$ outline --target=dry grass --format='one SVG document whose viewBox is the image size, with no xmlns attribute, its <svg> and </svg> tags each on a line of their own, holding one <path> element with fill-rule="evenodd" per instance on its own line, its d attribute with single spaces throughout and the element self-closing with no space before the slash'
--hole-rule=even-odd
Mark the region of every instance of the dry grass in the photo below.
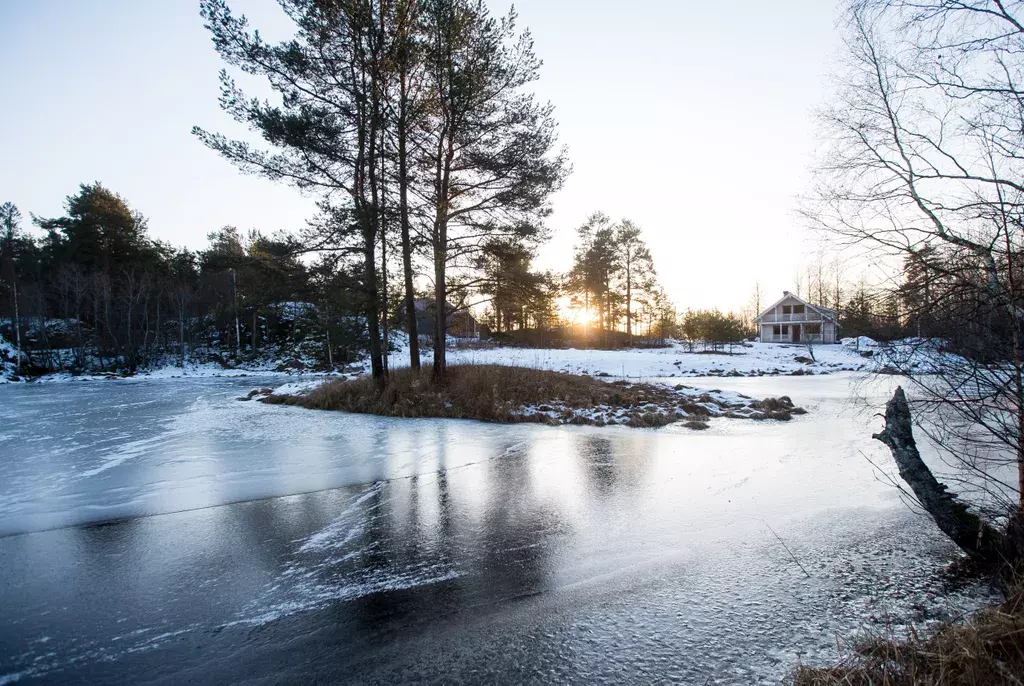
<svg viewBox="0 0 1024 686">
<path fill-rule="evenodd" d="M 614 412 L 617 422 L 638 427 L 658 427 L 686 418 L 703 419 L 716 413 L 731 415 L 734 408 L 706 395 L 694 396 L 681 393 L 682 385 L 674 389 L 659 385 L 618 381 L 609 383 L 589 377 L 536 369 L 498 365 L 452 365 L 443 382 L 435 384 L 428 369 L 417 374 L 407 367 L 391 372 L 386 390 L 379 393 L 370 377 L 331 381 L 304 395 L 271 395 L 262 402 L 295 405 L 309 408 L 403 417 L 436 417 L 473 419 L 498 422 L 536 422 L 604 425 Z M 534 413 L 524 413 L 523 407 L 534 408 Z"/>
<path fill-rule="evenodd" d="M 641 407 L 663 395 L 664 389 L 644 384 L 607 383 L 590 377 L 528 368 L 497 365 L 453 365 L 448 367 L 446 378 L 439 385 L 433 381 L 429 369 L 418 374 L 407 368 L 392 371 L 386 391 L 379 393 L 370 377 L 331 381 L 302 396 L 270 396 L 265 402 L 298 405 L 312 409 L 338 410 L 389 416 L 467 418 L 499 422 L 544 421 L 547 415 L 529 417 L 517 413 L 522 405 L 532 405 L 551 412 L 554 404 L 574 409 L 588 409 L 598 405 L 621 407 Z M 648 418 L 655 425 L 656 418 Z"/>
<path fill-rule="evenodd" d="M 852 655 L 837 666 L 821 668 L 799 667 L 792 676 L 792 686 L 905 686 L 914 685 L 941 686 L 1024 684 L 1024 586 L 1018 585 L 1003 604 L 986 608 L 976 613 L 965 622 L 946 624 L 930 635 L 922 637 L 914 633 L 905 640 L 899 641 L 883 637 L 874 637 L 856 644 Z"/>
</svg>

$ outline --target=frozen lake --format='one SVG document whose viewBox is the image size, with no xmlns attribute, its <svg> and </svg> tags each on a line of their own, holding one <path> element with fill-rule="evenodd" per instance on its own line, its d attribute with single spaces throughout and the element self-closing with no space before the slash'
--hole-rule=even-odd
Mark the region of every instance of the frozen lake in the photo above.
<svg viewBox="0 0 1024 686">
<path fill-rule="evenodd" d="M 685 381 L 760 396 L 786 394 L 811 412 L 788 423 L 715 420 L 708 431 L 487 424 L 453 420 L 398 420 L 235 401 L 250 389 L 283 382 L 265 378 L 149 380 L 0 386 L 0 684 L 17 681 L 230 682 L 245 680 L 395 682 L 775 683 L 798 661 L 830 659 L 837 639 L 860 628 L 931 620 L 977 604 L 985 593 L 977 588 L 946 590 L 936 569 L 954 554 L 932 525 L 909 511 L 863 457 L 889 464 L 884 448 L 869 438 L 891 388 L 889 380 L 865 386 L 850 374 Z"/>
</svg>

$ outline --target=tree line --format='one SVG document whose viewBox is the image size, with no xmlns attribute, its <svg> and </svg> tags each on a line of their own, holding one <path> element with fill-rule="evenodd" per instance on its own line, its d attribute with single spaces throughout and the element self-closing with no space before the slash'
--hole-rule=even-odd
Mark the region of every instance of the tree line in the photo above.
<svg viewBox="0 0 1024 686">
<path fill-rule="evenodd" d="M 609 332 L 620 331 L 625 333 L 624 344 L 632 345 L 637 334 L 643 334 L 648 340 L 654 337 L 663 340 L 676 334 L 676 313 L 659 282 L 650 249 L 644 241 L 641 228 L 627 218 L 614 223 L 605 213 L 595 212 L 576 230 L 577 240 L 573 252 L 573 263 L 565 278 L 563 287 L 572 307 L 581 313 L 583 326 L 596 329 L 596 337 L 603 339 L 606 346 Z"/>
<path fill-rule="evenodd" d="M 365 345 L 365 334 L 354 318 L 359 316 L 359 302 L 349 294 L 353 276 L 330 255 L 306 262 L 297 258 L 293 236 L 241 232 L 230 225 L 209 234 L 209 247 L 199 251 L 177 248 L 149 237 L 147 219 L 121 196 L 95 182 L 66 199 L 64 216 L 53 218 L 33 217 L 37 235 L 27 232 L 21 212 L 10 202 L 0 205 L 0 316 L 4 321 L 0 329 L 22 353 L 17 361 L 25 373 L 52 371 L 132 371 L 159 361 L 219 360 L 227 364 L 256 358 L 266 348 L 267 354 L 333 363 L 352 360 Z"/>
</svg>

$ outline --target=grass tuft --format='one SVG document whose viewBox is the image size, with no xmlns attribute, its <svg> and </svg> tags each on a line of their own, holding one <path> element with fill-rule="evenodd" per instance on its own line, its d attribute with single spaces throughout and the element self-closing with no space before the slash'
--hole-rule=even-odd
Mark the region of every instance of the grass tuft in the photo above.
<svg viewBox="0 0 1024 686">
<path fill-rule="evenodd" d="M 827 667 L 798 667 L 791 676 L 792 686 L 945 686 L 1015 684 L 1024 684 L 1024 586 L 1017 585 L 1002 604 L 982 609 L 962 623 L 946 623 L 929 635 L 923 637 L 912 631 L 905 640 L 876 636 L 857 642 L 851 655 L 838 665 Z"/>
</svg>

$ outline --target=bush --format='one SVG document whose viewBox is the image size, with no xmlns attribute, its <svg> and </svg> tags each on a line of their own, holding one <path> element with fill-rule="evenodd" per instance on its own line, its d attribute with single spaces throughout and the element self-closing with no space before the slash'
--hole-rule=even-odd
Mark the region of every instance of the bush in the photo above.
<svg viewBox="0 0 1024 686">
<path fill-rule="evenodd" d="M 684 316 L 681 331 L 692 352 L 699 343 L 706 352 L 709 348 L 713 351 L 718 351 L 726 346 L 741 342 L 745 337 L 743 324 L 738 317 L 731 314 L 724 315 L 717 310 L 688 310 Z"/>
</svg>

